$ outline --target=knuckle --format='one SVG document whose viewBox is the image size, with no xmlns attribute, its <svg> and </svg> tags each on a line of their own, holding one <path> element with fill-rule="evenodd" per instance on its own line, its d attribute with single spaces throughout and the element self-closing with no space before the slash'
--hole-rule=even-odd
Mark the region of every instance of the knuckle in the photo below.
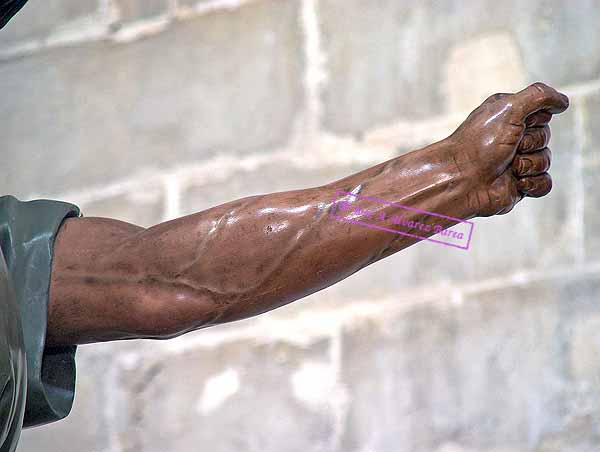
<svg viewBox="0 0 600 452">
<path fill-rule="evenodd" d="M 534 83 L 531 86 L 544 95 L 549 95 L 552 89 L 551 87 L 544 83 L 539 81 Z"/>
</svg>

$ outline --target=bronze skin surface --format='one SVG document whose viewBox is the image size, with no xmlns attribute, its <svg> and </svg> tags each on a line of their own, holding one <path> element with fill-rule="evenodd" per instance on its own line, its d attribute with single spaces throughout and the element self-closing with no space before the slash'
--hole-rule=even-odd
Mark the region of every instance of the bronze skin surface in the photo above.
<svg viewBox="0 0 600 452">
<path fill-rule="evenodd" d="M 493 95 L 469 115 L 462 125 L 446 139 L 325 185 L 306 189 L 247 197 L 145 229 L 119 220 L 89 217 L 66 219 L 55 242 L 46 345 L 66 345 L 139 338 L 167 339 L 198 329 L 260 314 L 299 299 L 342 280 L 370 264 L 416 243 L 418 239 L 334 220 L 328 215 L 337 189 L 462 219 L 506 214 L 525 197 L 542 197 L 551 191 L 552 182 L 549 173 L 551 154 L 547 146 L 550 136 L 549 123 L 552 116 L 568 109 L 568 98 L 547 85 L 536 83 L 517 93 Z M 423 220 L 417 212 L 407 213 L 394 206 L 381 204 L 375 207 L 389 217 L 397 213 L 416 221 Z M 456 224 L 447 219 L 444 228 Z"/>
</svg>

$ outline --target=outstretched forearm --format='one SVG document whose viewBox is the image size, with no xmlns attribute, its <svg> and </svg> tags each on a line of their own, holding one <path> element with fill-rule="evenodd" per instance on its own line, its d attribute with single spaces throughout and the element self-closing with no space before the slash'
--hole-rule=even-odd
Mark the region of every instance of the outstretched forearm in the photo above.
<svg viewBox="0 0 600 452">
<path fill-rule="evenodd" d="M 67 220 L 57 240 L 50 308 L 49 343 L 81 343 L 141 337 L 168 338 L 203 327 L 253 316 L 286 304 L 334 284 L 370 264 L 411 245 L 420 239 L 334 220 L 329 215 L 336 192 L 340 190 L 454 217 L 471 218 L 475 212 L 468 202 L 471 179 L 455 165 L 450 142 L 444 141 L 415 152 L 403 155 L 330 184 L 314 188 L 247 197 L 146 229 L 106 219 L 82 218 Z M 371 211 L 389 218 L 399 213 L 407 220 L 422 220 L 421 214 L 391 205 L 376 203 Z M 443 219 L 445 228 L 455 223 Z M 431 233 L 419 232 L 424 238 Z"/>
<path fill-rule="evenodd" d="M 47 343 L 52 344 L 72 344 L 134 338 L 169 338 L 203 327 L 253 316 L 286 304 L 334 284 L 368 265 L 415 243 L 419 238 L 336 220 L 330 216 L 337 191 L 384 200 L 370 205 L 369 213 L 375 217 L 400 215 L 407 221 L 423 222 L 427 216 L 422 211 L 462 219 L 508 213 L 524 196 L 541 197 L 550 191 L 552 182 L 548 172 L 551 155 L 547 146 L 550 135 L 548 123 L 553 115 L 568 108 L 568 98 L 548 86 L 537 83 L 517 93 L 491 95 L 450 137 L 423 149 L 403 155 L 335 182 L 319 187 L 244 198 L 146 229 L 114 220 L 95 218 L 74 218 L 66 220 L 57 237 L 51 280 Z M 455 224 L 455 220 L 436 217 L 436 226 L 446 228 Z M 353 220 L 371 220 L 368 214 L 353 213 Z M 419 231 L 415 235 L 425 238 L 438 231 Z M 408 210 L 399 205 L 419 210 Z"/>
</svg>

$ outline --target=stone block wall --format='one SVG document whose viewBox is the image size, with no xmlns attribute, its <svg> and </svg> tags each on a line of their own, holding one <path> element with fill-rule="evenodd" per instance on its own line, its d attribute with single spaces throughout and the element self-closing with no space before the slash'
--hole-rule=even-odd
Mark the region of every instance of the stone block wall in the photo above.
<svg viewBox="0 0 600 452">
<path fill-rule="evenodd" d="M 52 198 L 77 203 L 86 216 L 105 216 L 148 226 L 244 196 L 324 184 L 449 135 L 471 110 L 492 93 L 515 91 L 538 79 L 559 88 L 571 96 L 571 110 L 553 120 L 553 192 L 541 200 L 526 199 L 508 215 L 478 220 L 469 252 L 424 242 L 371 266 L 336 285 L 269 314 L 165 341 L 129 341 L 79 346 L 76 402 L 68 419 L 24 432 L 18 452 L 148 452 L 208 450 L 218 452 L 592 452 L 600 448 L 600 155 L 600 8 L 593 0 L 505 0 L 151 0 L 31 0 L 0 34 L 0 128 L 3 140 L 0 191 L 23 199 Z"/>
</svg>

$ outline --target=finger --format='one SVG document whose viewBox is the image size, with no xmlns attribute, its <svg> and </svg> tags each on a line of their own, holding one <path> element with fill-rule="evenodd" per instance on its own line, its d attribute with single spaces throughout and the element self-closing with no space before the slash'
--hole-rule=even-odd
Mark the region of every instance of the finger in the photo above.
<svg viewBox="0 0 600 452">
<path fill-rule="evenodd" d="M 546 111 L 541 111 L 534 113 L 529 116 L 525 119 L 525 123 L 526 127 L 538 127 L 543 126 L 548 124 L 552 118 L 552 114 Z"/>
<path fill-rule="evenodd" d="M 513 95 L 513 100 L 514 104 L 517 108 L 522 120 L 531 114 L 541 110 L 545 110 L 553 114 L 557 114 L 566 110 L 569 105 L 569 101 L 568 97 L 549 86 L 541 82 L 537 82 Z"/>
<path fill-rule="evenodd" d="M 530 176 L 522 178 L 517 181 L 517 189 L 526 196 L 535 198 L 544 196 L 550 192 L 552 188 L 552 181 L 551 176 L 547 173 L 535 176 Z"/>
<path fill-rule="evenodd" d="M 542 149 L 548 145 L 551 135 L 550 127 L 547 124 L 546 126 L 526 129 L 517 149 L 517 152 L 524 153 L 530 153 Z"/>
<path fill-rule="evenodd" d="M 514 176 L 511 176 L 510 192 L 512 199 L 505 208 L 500 211 L 495 215 L 504 215 L 512 211 L 515 206 L 519 202 L 523 199 L 525 195 L 519 191 L 516 185 L 517 179 L 514 178 Z"/>
<path fill-rule="evenodd" d="M 514 174 L 519 177 L 539 175 L 547 172 L 551 164 L 551 151 L 547 148 L 545 148 L 540 151 L 528 154 L 517 154 L 513 161 L 512 167 Z"/>
</svg>

